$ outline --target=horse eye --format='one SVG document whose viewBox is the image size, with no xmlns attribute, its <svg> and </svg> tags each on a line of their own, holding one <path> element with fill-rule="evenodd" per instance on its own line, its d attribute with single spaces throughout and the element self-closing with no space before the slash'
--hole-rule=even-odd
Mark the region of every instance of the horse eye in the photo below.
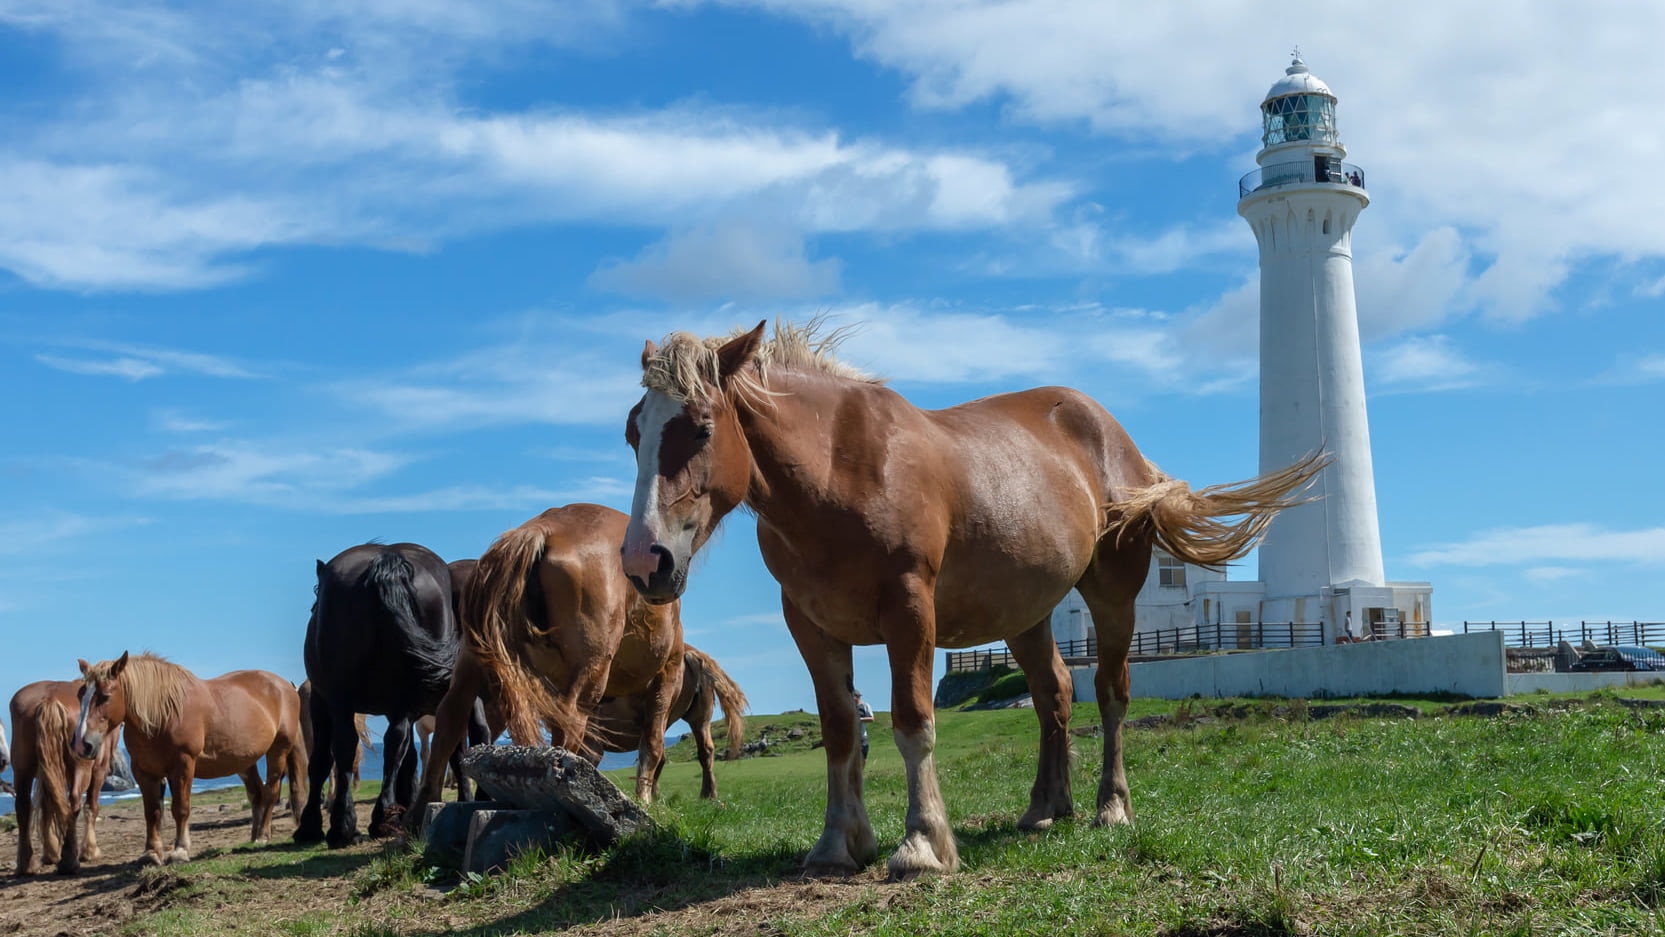
<svg viewBox="0 0 1665 937">
<path fill-rule="evenodd" d="M 713 429 L 711 425 L 707 423 L 702 423 L 697 427 L 695 435 L 696 439 L 700 441 L 705 441 L 710 439 L 713 433 Z"/>
</svg>

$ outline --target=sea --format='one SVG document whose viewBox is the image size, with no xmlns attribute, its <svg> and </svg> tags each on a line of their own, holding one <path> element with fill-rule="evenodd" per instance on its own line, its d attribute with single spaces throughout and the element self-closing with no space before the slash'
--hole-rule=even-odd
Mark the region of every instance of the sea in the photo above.
<svg viewBox="0 0 1665 937">
<path fill-rule="evenodd" d="M 241 787 L 240 777 L 232 776 L 223 778 L 195 780 L 192 786 L 193 794 L 233 787 Z M 606 771 L 635 767 L 636 753 L 608 754 L 604 755 L 599 770 Z M 140 793 L 135 789 L 127 792 L 101 794 L 99 800 L 101 805 L 116 803 L 138 799 Z M 0 816 L 15 812 L 14 798 L 10 794 L 0 793 Z M 0 776 L 9 785 L 13 779 L 9 766 Z M 367 763 L 373 763 L 367 755 Z M 667 739 L 668 744 L 675 739 Z"/>
</svg>

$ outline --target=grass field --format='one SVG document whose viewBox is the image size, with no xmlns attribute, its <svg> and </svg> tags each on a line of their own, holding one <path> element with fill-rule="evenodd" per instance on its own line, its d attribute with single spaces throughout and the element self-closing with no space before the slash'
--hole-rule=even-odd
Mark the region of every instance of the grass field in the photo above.
<svg viewBox="0 0 1665 937">
<path fill-rule="evenodd" d="M 1442 715 L 1444 702 L 1403 700 L 1428 714 L 1420 718 L 1311 718 L 1307 706 L 1243 700 L 1236 719 L 1206 716 L 1213 704 L 1137 701 L 1130 718 L 1175 713 L 1177 725 L 1128 731 L 1127 768 L 1138 818 L 1134 826 L 1097 830 L 1081 820 L 1035 835 L 1014 829 L 1033 779 L 1036 727 L 1031 711 L 940 712 L 938 766 L 964 866 L 944 879 L 884 885 L 882 860 L 854 882 L 799 881 L 796 866 L 820 831 L 825 779 L 822 753 L 806 750 L 718 765 L 723 805 L 699 801 L 697 767 L 683 760 L 668 767 L 654 814 L 661 831 L 598 855 L 526 856 L 505 876 L 458 882 L 454 872 L 425 868 L 410 850 L 241 849 L 151 876 L 167 879 L 168 901 L 126 928 L 133 934 L 244 933 L 391 935 L 542 933 L 561 930 L 637 934 L 1134 934 L 1200 937 L 1301 934 L 1665 934 L 1665 709 L 1631 708 L 1610 695 L 1581 700 L 1529 697 L 1524 708 L 1489 717 Z M 901 764 L 881 713 L 873 731 L 867 802 L 883 849 L 900 840 L 905 802 Z M 348 877 L 351 897 L 336 906 L 295 911 L 272 899 L 273 889 L 303 888 L 326 877 Z M 1089 817 L 1098 776 L 1098 738 L 1079 737 L 1074 779 L 1077 810 Z M 815 727 L 812 715 L 752 716 L 753 727 Z M 1076 726 L 1096 724 L 1096 707 L 1077 706 Z M 1627 698 L 1665 696 L 1650 688 L 1625 692 Z"/>
</svg>

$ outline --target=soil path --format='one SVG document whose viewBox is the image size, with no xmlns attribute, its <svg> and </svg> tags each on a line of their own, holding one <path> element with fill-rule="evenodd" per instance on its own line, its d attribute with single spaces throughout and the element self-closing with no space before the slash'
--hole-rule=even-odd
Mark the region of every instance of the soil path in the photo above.
<svg viewBox="0 0 1665 937">
<path fill-rule="evenodd" d="M 104 858 L 84 866 L 77 876 L 41 875 L 16 878 L 17 831 L 0 832 L 0 935 L 116 935 L 126 921 L 155 907 L 166 897 L 147 890 L 140 874 L 153 866 L 140 860 L 144 850 L 145 831 L 141 805 L 137 799 L 102 806 L 97 834 Z M 194 795 L 191 823 L 192 848 L 198 857 L 248 842 L 251 820 L 240 791 Z M 286 805 L 277 812 L 273 830 L 273 844 L 287 843 L 295 827 Z M 367 827 L 372 803 L 368 800 L 357 804 L 360 830 Z M 163 842 L 171 846 L 173 835 L 172 817 L 164 813 Z M 330 889 L 331 883 L 311 882 L 308 887 Z M 353 849 L 378 849 L 368 844 Z M 338 883 L 345 895 L 346 882 Z"/>
</svg>

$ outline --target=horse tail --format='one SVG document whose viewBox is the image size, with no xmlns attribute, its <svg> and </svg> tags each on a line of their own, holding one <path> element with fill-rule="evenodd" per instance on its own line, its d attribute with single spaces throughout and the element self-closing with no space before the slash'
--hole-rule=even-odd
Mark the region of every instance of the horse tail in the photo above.
<svg viewBox="0 0 1665 937">
<path fill-rule="evenodd" d="M 543 631 L 534 623 L 528 609 L 532 579 L 546 547 L 546 535 L 539 529 L 522 526 L 503 533 L 479 559 L 475 574 L 463 593 L 464 636 L 497 693 L 497 701 L 510 735 L 517 745 L 541 744 L 543 725 L 548 725 L 567 745 L 584 742 L 576 735 L 577 713 L 562 705 L 546 680 L 526 659 L 523 652 L 529 639 Z"/>
<path fill-rule="evenodd" d="M 374 750 L 374 741 L 368 729 L 366 713 L 354 713 L 354 724 L 359 744 L 366 750 Z"/>
<path fill-rule="evenodd" d="M 74 722 L 67 708 L 56 699 L 45 699 L 35 709 L 33 715 L 36 732 L 37 769 L 40 782 L 37 786 L 37 803 L 41 810 L 43 825 L 60 828 L 67 823 L 70 807 L 70 746 L 73 736 Z"/>
<path fill-rule="evenodd" d="M 1165 551 L 1184 562 L 1214 568 L 1246 554 L 1260 542 L 1274 517 L 1284 509 L 1316 499 L 1294 495 L 1308 484 L 1331 462 L 1328 455 L 1317 451 L 1288 466 L 1243 482 L 1215 485 L 1195 492 L 1186 481 L 1170 478 L 1148 462 L 1155 481 L 1146 487 L 1126 490 L 1123 499 L 1110 505 L 1105 534 L 1119 540 L 1126 535 L 1149 536 Z M 1236 521 L 1219 520 L 1236 517 Z"/>
<path fill-rule="evenodd" d="M 397 639 L 407 663 L 422 686 L 442 692 L 448 687 L 457 649 L 422 627 L 415 581 L 416 571 L 410 560 L 392 548 L 377 553 L 362 575 L 361 584 L 375 592 L 398 633 Z"/>
<path fill-rule="evenodd" d="M 306 800 L 306 790 L 308 782 L 308 753 L 304 745 L 298 742 L 290 746 L 285 759 L 285 769 L 289 777 L 290 808 L 292 816 L 298 821 Z"/>
<path fill-rule="evenodd" d="M 685 646 L 685 653 L 697 662 L 714 689 L 723 710 L 728 744 L 728 760 L 739 760 L 744 739 L 744 712 L 749 706 L 747 698 L 736 682 L 708 655 L 694 648 Z"/>
</svg>

